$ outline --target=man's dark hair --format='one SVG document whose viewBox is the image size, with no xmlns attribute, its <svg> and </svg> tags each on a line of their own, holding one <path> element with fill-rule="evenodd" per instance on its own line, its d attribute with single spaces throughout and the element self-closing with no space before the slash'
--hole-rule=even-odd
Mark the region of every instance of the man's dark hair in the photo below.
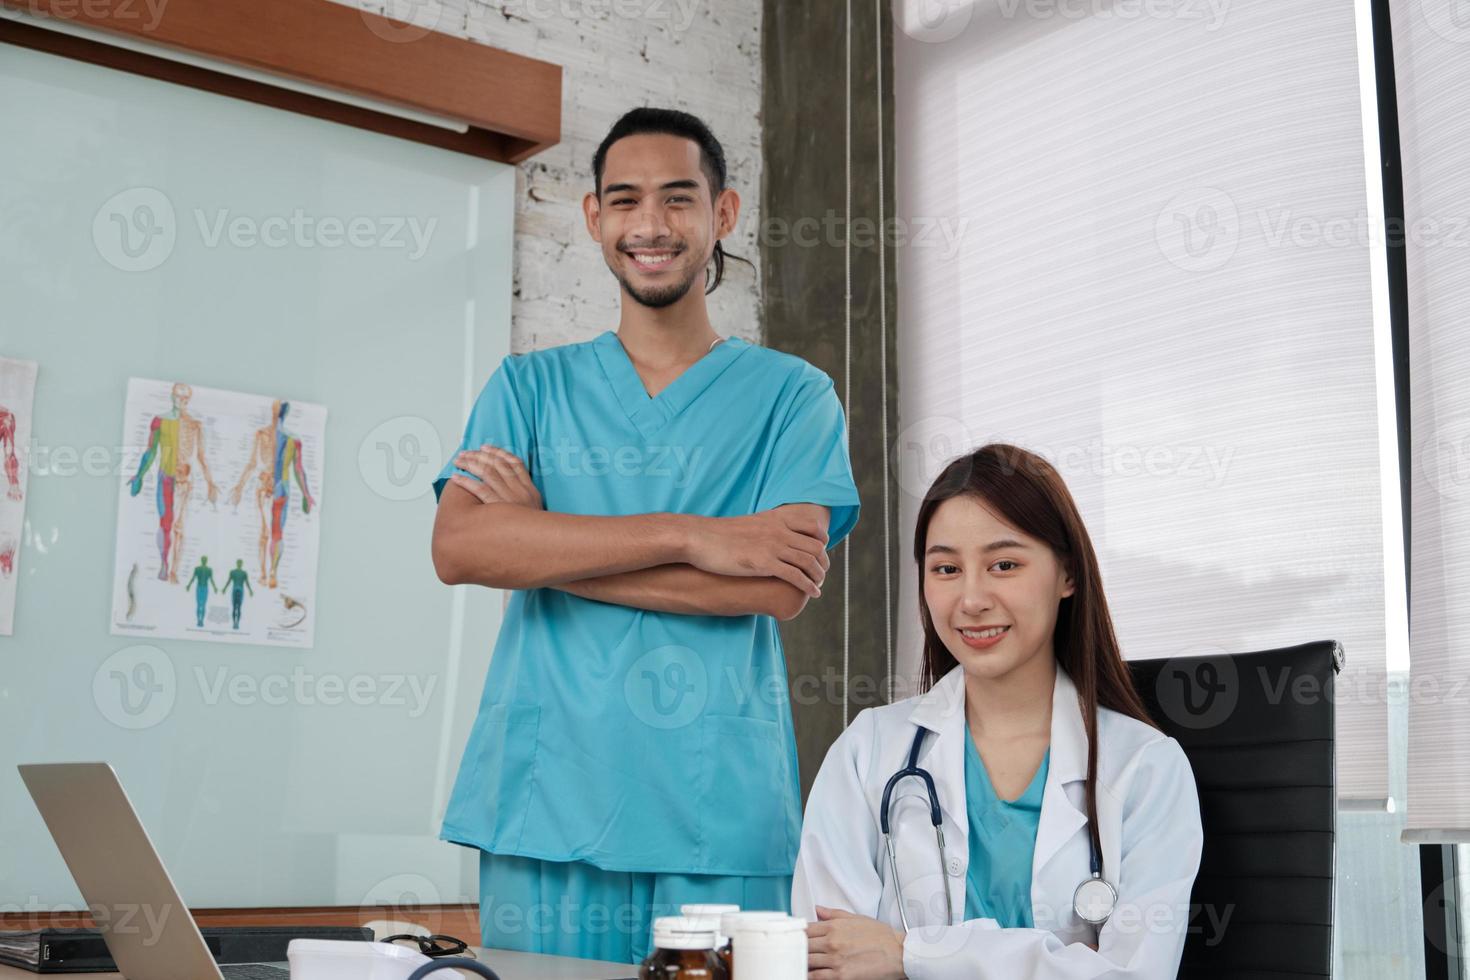
<svg viewBox="0 0 1470 980">
<path fill-rule="evenodd" d="M 712 202 L 726 188 L 727 170 L 723 147 L 706 124 L 696 116 L 679 110 L 653 107 L 639 107 L 627 112 L 615 123 L 597 149 L 592 160 L 598 199 L 602 194 L 602 180 L 607 154 L 613 143 L 628 136 L 648 134 L 672 135 L 693 141 L 700 148 L 701 166 L 710 187 Z M 713 251 L 714 276 L 712 283 L 706 270 L 707 294 L 713 292 L 722 282 L 726 257 L 751 264 L 748 260 L 725 252 L 721 241 L 716 240 Z"/>
</svg>

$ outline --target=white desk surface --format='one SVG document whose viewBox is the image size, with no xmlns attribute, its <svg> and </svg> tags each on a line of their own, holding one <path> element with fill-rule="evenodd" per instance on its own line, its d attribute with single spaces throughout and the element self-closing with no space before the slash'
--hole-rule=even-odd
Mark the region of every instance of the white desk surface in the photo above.
<svg viewBox="0 0 1470 980">
<path fill-rule="evenodd" d="M 492 968 L 504 980 L 626 980 L 637 977 L 638 968 L 634 965 L 569 958 L 555 957 L 475 947 L 474 952 L 479 960 Z M 43 975 L 0 964 L 0 980 L 30 980 Z M 48 976 L 84 977 L 93 980 L 125 980 L 120 973 L 84 973 L 80 974 L 43 974 Z M 479 980 L 478 975 L 460 971 L 469 980 Z M 448 976 L 448 973 L 430 974 L 429 980 L 437 976 Z"/>
</svg>

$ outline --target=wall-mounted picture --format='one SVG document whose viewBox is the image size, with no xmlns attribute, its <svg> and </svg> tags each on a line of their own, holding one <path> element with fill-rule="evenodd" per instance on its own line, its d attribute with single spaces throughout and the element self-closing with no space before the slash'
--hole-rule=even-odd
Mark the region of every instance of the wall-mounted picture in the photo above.
<svg viewBox="0 0 1470 980">
<path fill-rule="evenodd" d="M 171 381 L 129 379 L 123 426 L 124 466 L 120 484 L 112 624 L 112 634 L 306 648 L 313 646 L 326 408 L 273 395 L 246 394 Z"/>
<path fill-rule="evenodd" d="M 24 537 L 27 465 L 35 387 L 38 371 L 37 362 L 0 358 L 0 635 L 12 635 L 21 546 Z"/>
</svg>

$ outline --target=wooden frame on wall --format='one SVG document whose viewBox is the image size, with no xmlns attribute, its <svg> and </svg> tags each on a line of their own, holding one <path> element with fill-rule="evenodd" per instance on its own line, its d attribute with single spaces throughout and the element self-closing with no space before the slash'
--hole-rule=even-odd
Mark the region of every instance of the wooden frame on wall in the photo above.
<svg viewBox="0 0 1470 980">
<path fill-rule="evenodd" d="M 88 29 L 388 105 L 457 121 L 467 128 L 462 132 L 306 93 L 27 23 L 26 19 L 0 18 L 0 43 L 10 43 L 506 163 L 516 164 L 560 141 L 561 67 L 326 0 L 31 0 L 0 0 L 2 6 Z"/>
</svg>

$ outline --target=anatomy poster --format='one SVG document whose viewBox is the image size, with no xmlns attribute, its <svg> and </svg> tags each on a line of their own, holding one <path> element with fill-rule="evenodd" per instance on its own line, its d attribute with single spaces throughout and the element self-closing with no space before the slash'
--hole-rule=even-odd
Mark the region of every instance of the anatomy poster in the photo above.
<svg viewBox="0 0 1470 980">
<path fill-rule="evenodd" d="M 123 426 L 124 464 L 120 482 L 112 625 L 112 634 L 309 648 L 313 645 L 326 413 L 325 407 L 268 395 L 251 395 L 176 382 L 129 379 Z"/>
<path fill-rule="evenodd" d="M 0 358 L 0 635 L 12 635 L 21 541 L 23 537 L 27 479 L 27 450 L 30 444 L 32 410 L 38 367 L 36 362 Z"/>
</svg>

